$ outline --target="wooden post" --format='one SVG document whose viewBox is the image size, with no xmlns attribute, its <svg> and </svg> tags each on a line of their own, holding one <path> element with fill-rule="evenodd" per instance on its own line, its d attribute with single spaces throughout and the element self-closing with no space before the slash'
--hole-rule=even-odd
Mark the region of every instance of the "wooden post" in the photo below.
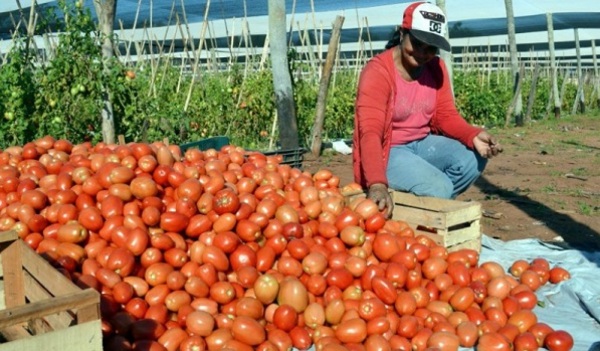
<svg viewBox="0 0 600 351">
<path fill-rule="evenodd" d="M 577 113 L 578 105 L 581 113 L 585 113 L 585 107 L 583 87 L 584 84 L 582 75 L 581 62 L 580 44 L 579 39 L 578 30 L 576 27 L 574 30 L 574 37 L 576 46 L 577 66 L 577 79 L 578 85 L 577 94 L 573 104 L 572 113 L 573 115 Z"/>
<path fill-rule="evenodd" d="M 598 65 L 597 61 L 596 52 L 595 39 L 591 39 L 592 55 L 593 62 L 594 76 L 594 87 L 597 94 L 596 99 L 596 106 L 600 108 L 600 78 L 598 70 Z"/>
<path fill-rule="evenodd" d="M 446 64 L 447 71 L 449 76 L 449 80 L 452 91 L 454 91 L 453 86 L 453 66 L 452 62 L 453 60 L 451 51 L 447 52 L 443 50 L 440 50 L 440 56 Z M 441 10 L 445 13 L 446 19 L 446 25 L 449 21 L 448 19 L 449 17 L 445 7 L 446 0 L 437 0 L 436 2 L 437 6 L 441 8 Z M 445 34 L 445 38 L 449 41 L 449 27 Z"/>
<path fill-rule="evenodd" d="M 569 70 L 565 68 L 563 71 L 564 71 L 564 75 L 563 80 L 561 87 L 560 94 L 560 99 L 562 102 L 565 95 L 566 89 L 566 88 L 568 81 L 569 80 L 571 75 L 570 70 Z"/>
<path fill-rule="evenodd" d="M 505 127 L 508 127 L 510 123 L 511 117 L 513 113 L 519 102 L 519 99 L 517 99 L 521 96 L 522 82 L 524 73 L 524 69 L 523 65 L 521 65 L 520 70 L 517 75 L 516 80 L 517 78 L 515 93 L 512 100 L 511 104 L 507 110 L 506 114 Z"/>
<path fill-rule="evenodd" d="M 523 125 L 522 114 L 522 103 L 521 90 L 517 88 L 522 78 L 522 74 L 520 74 L 518 52 L 517 53 L 516 35 L 514 19 L 513 4 L 513 0 L 504 0 L 506 9 L 508 33 L 510 52 L 511 71 L 514 82 L 514 90 L 515 96 L 513 100 L 514 104 L 514 109 L 513 109 L 515 117 L 516 125 Z"/>
<path fill-rule="evenodd" d="M 524 119 L 524 123 L 528 125 L 531 121 L 531 116 L 535 99 L 537 84 L 538 79 L 540 70 L 540 64 L 536 63 L 533 74 L 530 90 L 528 99 L 528 103 L 526 113 Z"/>
<path fill-rule="evenodd" d="M 554 98 L 554 115 L 556 119 L 560 118 L 561 106 L 561 102 L 558 87 L 557 73 L 557 69 L 555 57 L 554 37 L 553 26 L 553 20 L 552 13 L 547 13 L 547 23 L 548 37 L 549 47 L 550 61 L 551 87 L 551 91 Z"/>
<path fill-rule="evenodd" d="M 331 37 L 328 46 L 328 51 L 325 64 L 321 78 L 317 103 L 315 121 L 313 126 L 311 150 L 314 156 L 319 156 L 322 144 L 322 132 L 324 121 L 328 91 L 332 69 L 334 65 L 340 39 L 341 30 L 344 20 L 344 16 L 337 16 L 333 26 Z"/>
<path fill-rule="evenodd" d="M 193 63 L 192 79 L 187 93 L 186 100 L 184 106 L 184 111 L 188 111 L 187 110 L 190 104 L 194 85 L 197 78 L 200 61 L 200 54 L 203 48 L 205 40 L 208 23 L 208 15 L 210 7 L 210 0 L 208 0 L 206 5 L 200 39 L 198 48 L 195 52 Z"/>
<path fill-rule="evenodd" d="M 269 31 L 271 54 L 271 62 L 273 73 L 273 83 L 276 102 L 279 130 L 281 149 L 293 149 L 298 148 L 299 144 L 298 132 L 292 82 L 289 70 L 287 39 L 286 36 L 286 21 L 285 0 L 268 0 Z"/>
</svg>

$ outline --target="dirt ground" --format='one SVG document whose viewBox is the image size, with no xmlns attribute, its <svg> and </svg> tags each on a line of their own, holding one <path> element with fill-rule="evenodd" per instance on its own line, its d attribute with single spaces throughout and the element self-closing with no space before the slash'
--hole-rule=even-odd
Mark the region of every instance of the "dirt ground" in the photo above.
<svg viewBox="0 0 600 351">
<path fill-rule="evenodd" d="M 596 115 L 570 117 L 559 120 L 538 122 L 530 126 L 491 130 L 504 146 L 504 153 L 491 160 L 481 178 L 466 192 L 457 198 L 461 201 L 479 201 L 482 205 L 483 215 L 481 220 L 482 232 L 486 235 L 503 240 L 508 240 L 533 237 L 578 249 L 592 251 L 600 251 L 600 116 Z M 319 158 L 306 155 L 303 168 L 311 172 L 327 167 L 340 177 L 342 185 L 353 181 L 351 155 L 342 155 L 327 148 Z"/>
</svg>

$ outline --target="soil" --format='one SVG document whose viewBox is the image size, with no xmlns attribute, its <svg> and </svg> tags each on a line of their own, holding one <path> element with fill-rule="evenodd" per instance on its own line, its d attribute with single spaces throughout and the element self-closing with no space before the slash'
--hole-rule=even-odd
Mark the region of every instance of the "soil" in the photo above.
<svg viewBox="0 0 600 351">
<path fill-rule="evenodd" d="M 525 127 L 514 127 L 491 130 L 504 146 L 504 152 L 491 160 L 483 174 L 474 185 L 458 197 L 457 201 L 476 201 L 482 203 L 482 216 L 481 225 L 483 234 L 506 241 L 525 238 L 534 238 L 586 251 L 600 251 L 600 116 L 596 115 L 578 116 L 556 120 L 537 122 Z M 326 148 L 319 157 L 305 156 L 304 169 L 312 173 L 321 168 L 329 169 L 341 179 L 341 186 L 353 182 L 352 167 L 352 156 L 341 154 Z"/>
</svg>

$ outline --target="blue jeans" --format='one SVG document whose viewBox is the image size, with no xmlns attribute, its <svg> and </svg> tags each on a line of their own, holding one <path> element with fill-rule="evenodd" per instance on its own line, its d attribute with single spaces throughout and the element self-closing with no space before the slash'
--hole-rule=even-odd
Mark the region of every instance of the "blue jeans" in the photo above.
<svg viewBox="0 0 600 351">
<path fill-rule="evenodd" d="M 466 190 L 482 173 L 488 160 L 480 156 L 476 151 L 469 149 L 458 141 L 442 136 L 431 134 L 424 138 L 404 145 L 393 146 L 390 151 L 387 170 L 388 186 L 396 190 L 408 192 L 421 196 L 429 196 L 441 198 L 452 199 Z"/>
</svg>

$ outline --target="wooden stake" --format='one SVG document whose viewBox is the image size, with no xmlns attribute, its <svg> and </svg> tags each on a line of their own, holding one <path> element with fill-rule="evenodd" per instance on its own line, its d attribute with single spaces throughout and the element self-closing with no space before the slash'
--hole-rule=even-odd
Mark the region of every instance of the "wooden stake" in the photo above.
<svg viewBox="0 0 600 351">
<path fill-rule="evenodd" d="M 344 16 L 337 16 L 333 26 L 332 33 L 329 43 L 327 56 L 320 85 L 316 109 L 315 124 L 314 122 L 312 137 L 312 145 L 311 147 L 313 155 L 319 156 L 322 144 L 322 132 L 326 107 L 326 103 L 332 68 L 334 64 L 337 53 L 341 32 L 341 30 L 344 20 Z"/>
<path fill-rule="evenodd" d="M 524 123 L 528 125 L 531 121 L 531 116 L 534 103 L 537 86 L 537 83 L 540 71 L 540 67 L 539 63 L 536 63 L 532 79 L 529 96 L 528 99 L 528 103 L 526 113 L 524 119 Z"/>
<path fill-rule="evenodd" d="M 573 104 L 572 111 L 573 116 L 577 113 L 578 107 L 581 113 L 585 113 L 585 105 L 583 89 L 583 81 L 581 63 L 580 43 L 579 38 L 578 30 L 576 27 L 574 30 L 574 37 L 576 46 L 577 66 L 577 79 L 578 85 L 577 94 Z"/>
</svg>

